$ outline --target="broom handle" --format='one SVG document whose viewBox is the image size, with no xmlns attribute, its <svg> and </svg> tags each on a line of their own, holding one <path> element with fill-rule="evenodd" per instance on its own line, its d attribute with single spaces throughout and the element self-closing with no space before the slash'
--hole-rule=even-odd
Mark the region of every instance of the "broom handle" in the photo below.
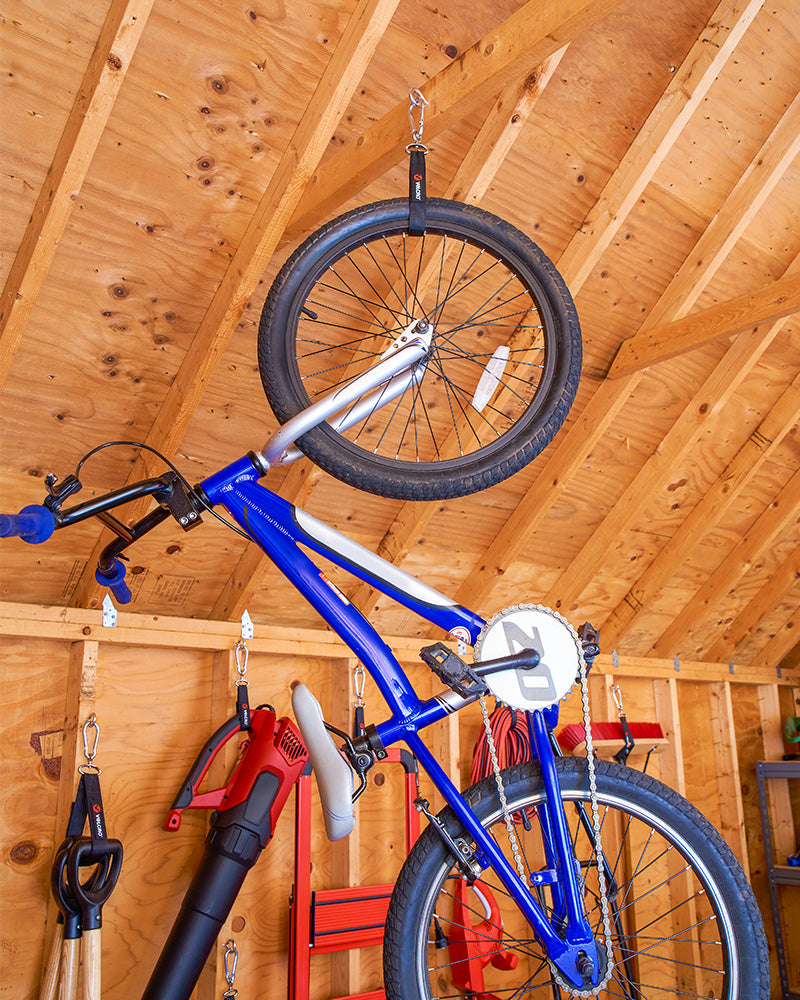
<svg viewBox="0 0 800 1000">
<path fill-rule="evenodd" d="M 40 1000 L 56 1000 L 63 942 L 63 924 L 58 924 L 49 955 L 40 990 Z"/>
<path fill-rule="evenodd" d="M 83 983 L 82 1000 L 100 1000 L 101 992 L 101 959 L 100 928 L 96 928 L 84 932 L 82 937 Z"/>
<path fill-rule="evenodd" d="M 63 945 L 61 969 L 61 987 L 60 1000 L 77 1000 L 78 988 L 79 957 L 81 938 L 73 938 L 64 940 Z"/>
</svg>

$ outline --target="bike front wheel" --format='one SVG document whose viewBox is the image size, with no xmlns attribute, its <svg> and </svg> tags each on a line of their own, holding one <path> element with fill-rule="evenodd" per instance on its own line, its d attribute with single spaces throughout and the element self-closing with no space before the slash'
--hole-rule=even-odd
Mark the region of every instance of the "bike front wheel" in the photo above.
<svg viewBox="0 0 800 1000">
<path fill-rule="evenodd" d="M 581 358 L 580 330 L 574 304 L 555 266 L 535 244 L 510 224 L 473 206 L 441 199 L 429 200 L 425 235 L 413 236 L 408 233 L 408 200 L 396 199 L 353 210 L 316 232 L 293 253 L 276 278 L 266 300 L 259 328 L 259 365 L 266 396 L 281 423 L 374 365 L 395 338 L 418 320 L 430 324 L 432 339 L 427 357 L 417 367 L 404 392 L 387 403 L 382 397 L 347 428 L 319 424 L 296 442 L 302 451 L 325 470 L 359 489 L 398 499 L 444 499 L 483 490 L 520 470 L 548 444 L 566 417 L 578 387 Z"/>
<path fill-rule="evenodd" d="M 720 835 L 694 807 L 667 786 L 632 769 L 597 761 L 597 789 L 614 968 L 600 997 L 636 1000 L 713 997 L 722 1000 L 767 1000 L 769 994 L 767 947 L 757 905 L 742 870 Z M 429 827 L 410 854 L 398 880 L 388 915 L 384 951 L 384 974 L 388 1000 L 427 1000 L 491 994 L 499 999 L 568 997 L 570 993 L 558 986 L 540 946 L 510 897 L 489 872 L 469 887 L 437 832 Z M 586 911 L 598 942 L 604 938 L 585 759 L 556 760 Z M 539 811 L 544 795 L 540 769 L 536 763 L 515 766 L 502 773 L 524 867 L 530 873 L 546 867 Z M 479 819 L 514 862 L 493 776 L 473 786 L 465 795 Z M 453 836 L 463 836 L 463 830 L 448 809 L 441 814 Z M 538 889 L 539 904 L 554 919 L 550 890 Z M 596 962 L 607 972 L 606 944 L 600 942 Z"/>
</svg>

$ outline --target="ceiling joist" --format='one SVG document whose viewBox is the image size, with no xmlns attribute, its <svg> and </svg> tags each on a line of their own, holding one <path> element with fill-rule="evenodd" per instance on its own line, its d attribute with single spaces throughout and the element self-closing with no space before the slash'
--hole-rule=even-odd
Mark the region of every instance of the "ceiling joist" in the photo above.
<svg viewBox="0 0 800 1000">
<path fill-rule="evenodd" d="M 645 335 L 630 338 L 622 343 L 609 372 L 609 377 L 618 377 L 680 355 L 697 347 L 751 328 L 756 333 L 762 324 L 800 311 L 800 273 L 785 276 L 769 285 L 658 328 Z"/>
</svg>

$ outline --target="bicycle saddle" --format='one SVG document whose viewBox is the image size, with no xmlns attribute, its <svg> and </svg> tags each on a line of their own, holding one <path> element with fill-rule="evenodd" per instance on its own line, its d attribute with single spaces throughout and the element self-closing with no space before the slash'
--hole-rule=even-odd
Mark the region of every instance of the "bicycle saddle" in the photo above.
<svg viewBox="0 0 800 1000">
<path fill-rule="evenodd" d="M 355 824 L 353 797 L 354 785 L 352 769 L 340 753 L 325 727 L 324 720 L 319 704 L 307 687 L 299 683 L 292 692 L 292 707 L 316 776 L 328 839 L 332 841 L 342 839 L 351 833 Z"/>
</svg>

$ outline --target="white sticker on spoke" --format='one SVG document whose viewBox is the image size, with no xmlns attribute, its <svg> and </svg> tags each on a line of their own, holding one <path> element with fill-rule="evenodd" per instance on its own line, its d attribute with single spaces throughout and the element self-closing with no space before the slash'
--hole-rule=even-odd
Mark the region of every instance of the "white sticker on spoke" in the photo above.
<svg viewBox="0 0 800 1000">
<path fill-rule="evenodd" d="M 477 386 L 472 403 L 475 410 L 481 412 L 493 395 L 505 369 L 509 356 L 510 351 L 508 345 L 502 345 L 497 348 L 486 366 Z"/>
</svg>

